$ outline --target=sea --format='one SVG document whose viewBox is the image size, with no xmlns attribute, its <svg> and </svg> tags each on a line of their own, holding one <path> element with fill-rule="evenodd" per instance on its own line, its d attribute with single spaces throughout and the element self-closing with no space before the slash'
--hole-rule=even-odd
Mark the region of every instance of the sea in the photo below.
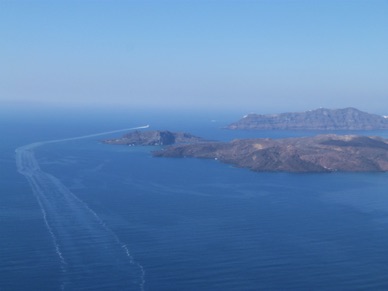
<svg viewBox="0 0 388 291">
<path fill-rule="evenodd" d="M 215 160 L 184 158 L 154 158 L 151 153 L 160 147 L 123 146 L 102 144 L 101 139 L 117 137 L 134 130 L 157 130 L 186 131 L 207 139 L 227 141 L 232 139 L 261 137 L 278 138 L 322 134 L 314 131 L 229 131 L 223 127 L 241 117 L 221 113 L 205 112 L 199 113 L 126 110 L 85 110 L 24 108 L 0 111 L 0 290 L 220 290 L 224 291 L 259 290 L 388 290 L 388 173 L 260 173 L 234 167 Z M 388 136 L 386 132 L 368 132 L 362 134 Z"/>
</svg>

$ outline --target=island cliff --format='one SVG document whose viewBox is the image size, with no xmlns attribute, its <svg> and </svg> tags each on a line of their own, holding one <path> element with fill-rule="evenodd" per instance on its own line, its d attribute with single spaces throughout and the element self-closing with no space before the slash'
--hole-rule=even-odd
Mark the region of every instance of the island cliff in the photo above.
<svg viewBox="0 0 388 291">
<path fill-rule="evenodd" d="M 122 145 L 137 146 L 149 146 L 170 145 L 178 143 L 179 144 L 193 143 L 203 141 L 205 141 L 201 138 L 190 134 L 189 133 L 179 132 L 174 133 L 169 131 L 157 131 L 135 131 L 128 133 L 124 135 L 120 138 L 103 140 L 102 142 L 108 144 Z"/>
<path fill-rule="evenodd" d="M 334 109 L 336 110 L 322 108 L 303 112 L 297 112 L 266 115 L 252 114 L 247 115 L 238 121 L 227 126 L 226 129 L 259 130 L 371 130 L 388 129 L 388 118 L 374 114 L 366 113 L 354 108 Z"/>
<path fill-rule="evenodd" d="M 204 142 L 186 145 L 175 145 L 153 153 L 154 157 L 191 157 L 213 159 L 239 167 L 246 168 L 257 171 L 313 172 L 331 172 L 335 171 L 358 172 L 373 172 L 388 171 L 388 141 L 378 137 L 371 137 L 351 135 L 322 135 L 314 137 L 293 138 L 281 139 L 258 139 L 236 140 L 229 142 Z"/>
</svg>

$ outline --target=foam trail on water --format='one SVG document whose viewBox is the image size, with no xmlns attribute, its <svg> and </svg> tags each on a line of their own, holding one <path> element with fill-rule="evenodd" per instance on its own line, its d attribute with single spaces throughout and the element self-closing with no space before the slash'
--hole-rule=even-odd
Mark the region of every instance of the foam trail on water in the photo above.
<svg viewBox="0 0 388 291">
<path fill-rule="evenodd" d="M 145 290 L 145 268 L 134 259 L 128 247 L 120 239 L 88 205 L 74 194 L 56 177 L 41 170 L 38 162 L 34 154 L 34 149 L 47 144 L 90 138 L 124 131 L 148 128 L 148 125 L 139 127 L 117 130 L 69 138 L 32 143 L 15 149 L 17 170 L 26 177 L 39 204 L 44 222 L 53 243 L 55 251 L 59 259 L 62 276 L 61 290 L 81 289 L 132 290 L 136 289 Z"/>
</svg>

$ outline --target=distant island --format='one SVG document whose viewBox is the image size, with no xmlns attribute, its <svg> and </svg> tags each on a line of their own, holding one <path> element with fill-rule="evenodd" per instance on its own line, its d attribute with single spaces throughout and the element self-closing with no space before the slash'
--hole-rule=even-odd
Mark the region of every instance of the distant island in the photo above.
<svg viewBox="0 0 388 291">
<path fill-rule="evenodd" d="M 165 130 L 146 130 L 130 132 L 118 138 L 105 140 L 101 142 L 108 144 L 134 146 L 165 146 L 161 149 L 153 152 L 153 157 L 171 157 L 178 158 L 187 157 L 211 159 L 243 168 L 247 168 L 254 171 L 285 172 L 332 172 L 336 171 L 351 172 L 379 172 L 388 171 L 388 140 L 378 137 L 372 137 L 357 135 L 347 135 L 325 134 L 312 137 L 304 137 L 277 139 L 262 138 L 252 139 L 239 139 L 228 142 L 208 141 L 186 132 L 172 132 Z M 352 108 L 335 110 L 319 109 L 305 113 L 285 113 L 273 117 L 256 115 L 242 119 L 246 121 L 274 119 L 280 123 L 273 122 L 272 127 L 276 128 L 289 129 L 293 126 L 300 126 L 304 123 L 309 129 L 323 129 L 323 124 L 325 129 L 369 129 L 384 128 L 386 121 L 388 127 L 388 118 L 362 112 Z M 253 126 L 254 122 L 249 122 L 244 126 Z M 279 121 L 288 119 L 288 125 Z M 270 125 L 267 121 L 266 126 Z"/>
<path fill-rule="evenodd" d="M 377 172 L 388 171 L 388 141 L 378 137 L 371 137 L 351 135 L 320 135 L 315 137 L 310 137 L 279 139 L 245 139 L 228 142 L 202 142 L 184 145 L 174 145 L 152 153 L 156 157 L 174 157 L 178 158 L 189 157 L 213 159 L 242 168 L 247 168 L 254 171 L 285 172 L 332 172 L 336 171 L 355 172 Z"/>
<path fill-rule="evenodd" d="M 297 112 L 274 114 L 268 114 L 264 115 L 256 114 L 248 114 L 238 121 L 231 124 L 226 127 L 228 129 L 239 130 L 373 130 L 388 129 L 388 117 L 367 113 L 354 108 L 348 107 L 350 108 L 338 109 L 329 109 L 321 108 L 304 112 Z"/>
<path fill-rule="evenodd" d="M 113 139 L 107 139 L 102 141 L 103 143 L 110 144 L 120 145 L 137 146 L 162 146 L 176 144 L 176 143 L 181 144 L 194 143 L 204 141 L 202 138 L 192 135 L 188 133 L 180 132 L 172 132 L 165 130 L 164 131 L 158 130 L 154 130 L 152 131 L 134 131 L 126 134 L 119 138 Z"/>
</svg>

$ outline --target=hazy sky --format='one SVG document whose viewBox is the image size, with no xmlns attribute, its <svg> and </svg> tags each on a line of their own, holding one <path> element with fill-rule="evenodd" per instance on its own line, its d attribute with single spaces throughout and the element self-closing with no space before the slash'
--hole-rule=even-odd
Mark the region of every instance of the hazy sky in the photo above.
<svg viewBox="0 0 388 291">
<path fill-rule="evenodd" d="M 0 101 L 24 102 L 78 103 L 84 105 L 103 105 L 108 103 L 133 107 L 192 108 L 201 107 L 227 109 L 233 108 L 254 112 L 269 111 L 301 110 L 323 107 L 336 108 L 350 106 L 378 113 L 388 113 L 388 1 L 381 0 L 349 1 L 312 0 L 300 1 L 273 0 L 263 1 L 212 1 L 190 0 L 168 1 L 160 0 L 110 1 L 66 0 L 34 1 L 0 0 Z"/>
</svg>

